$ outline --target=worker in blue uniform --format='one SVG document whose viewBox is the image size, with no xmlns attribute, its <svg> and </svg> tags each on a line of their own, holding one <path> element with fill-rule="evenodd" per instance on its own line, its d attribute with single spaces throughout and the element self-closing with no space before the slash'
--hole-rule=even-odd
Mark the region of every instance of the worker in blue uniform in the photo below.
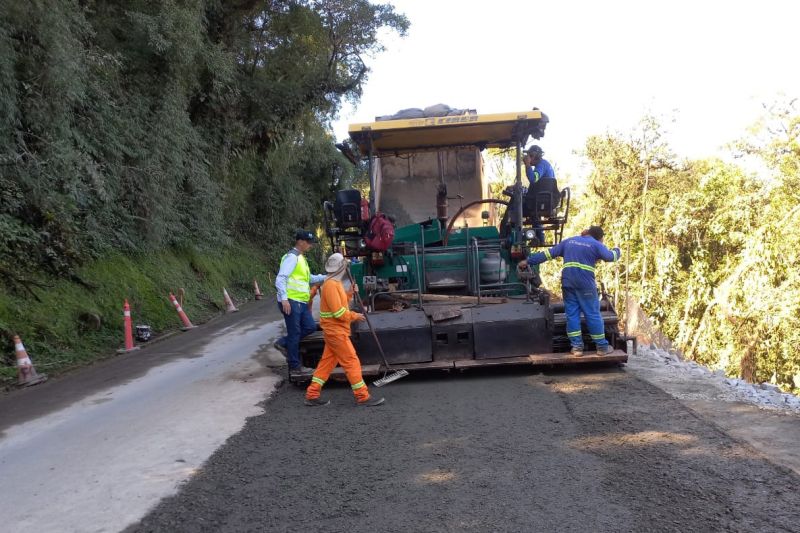
<svg viewBox="0 0 800 533">
<path fill-rule="evenodd" d="M 584 315 L 590 336 L 597 348 L 597 355 L 605 355 L 613 351 L 605 337 L 603 320 L 600 311 L 598 294 L 595 276 L 595 265 L 598 260 L 613 262 L 619 260 L 621 253 L 619 248 L 608 249 L 603 243 L 604 232 L 600 226 L 591 226 L 579 236 L 571 237 L 544 251 L 531 254 L 518 265 L 521 270 L 558 257 L 563 257 L 562 278 L 562 293 L 564 301 L 567 326 L 567 334 L 570 341 L 572 356 L 583 356 L 584 348 L 581 327 L 581 312 Z"/>
<path fill-rule="evenodd" d="M 555 179 L 554 167 L 546 160 L 542 158 L 544 153 L 541 147 L 537 145 L 533 145 L 527 150 L 527 154 L 523 158 L 523 162 L 525 166 L 527 176 L 532 187 L 539 179 Z"/>
<path fill-rule="evenodd" d="M 541 147 L 537 145 L 533 145 L 527 150 L 527 154 L 523 158 L 523 163 L 525 167 L 525 171 L 530 183 L 530 188 L 535 189 L 541 187 L 535 187 L 538 182 L 543 179 L 552 179 L 554 186 L 557 191 L 556 179 L 553 167 L 548 161 L 543 158 L 544 153 Z M 540 244 L 544 243 L 544 232 L 538 217 L 534 217 L 533 224 L 537 239 Z"/>
</svg>

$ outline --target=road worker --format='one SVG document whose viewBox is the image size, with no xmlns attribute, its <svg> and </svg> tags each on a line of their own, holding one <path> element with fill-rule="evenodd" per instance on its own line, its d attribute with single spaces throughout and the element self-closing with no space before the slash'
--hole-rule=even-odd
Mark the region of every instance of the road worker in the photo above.
<svg viewBox="0 0 800 533">
<path fill-rule="evenodd" d="M 533 145 L 528 149 L 526 154 L 523 158 L 523 163 L 525 167 L 527 176 L 532 186 L 541 179 L 556 179 L 553 167 L 547 160 L 543 159 L 544 152 L 541 147 L 537 145 Z"/>
<path fill-rule="evenodd" d="M 604 335 L 604 325 L 599 306 L 599 301 L 595 277 L 595 265 L 598 260 L 613 262 L 619 260 L 621 253 L 619 248 L 608 249 L 603 243 L 604 232 L 600 226 L 591 226 L 579 236 L 571 237 L 544 251 L 532 254 L 519 263 L 519 269 L 524 270 L 530 265 L 536 265 L 557 257 L 562 257 L 564 262 L 562 270 L 562 291 L 565 307 L 567 334 L 570 341 L 572 356 L 583 356 L 584 347 L 581 329 L 581 312 L 585 316 L 591 340 L 595 343 L 598 355 L 607 355 L 613 351 Z"/>
<path fill-rule="evenodd" d="M 280 268 L 276 278 L 275 284 L 279 309 L 283 315 L 286 325 L 287 335 L 278 339 L 273 345 L 287 358 L 290 375 L 309 375 L 314 369 L 302 366 L 299 354 L 299 343 L 302 338 L 317 330 L 317 325 L 309 308 L 311 285 L 320 284 L 326 279 L 325 275 L 312 275 L 304 254 L 312 248 L 317 239 L 313 232 L 300 229 L 295 233 L 295 246 L 282 257 Z"/>
<path fill-rule="evenodd" d="M 362 376 L 361 365 L 350 338 L 351 330 L 350 322 L 366 320 L 363 314 L 350 311 L 348 297 L 342 282 L 348 275 L 348 263 L 341 253 L 333 253 L 326 262 L 325 269 L 329 276 L 320 289 L 320 320 L 325 344 L 322 356 L 313 374 L 312 381 L 306 391 L 305 404 L 309 406 L 327 405 L 330 400 L 323 400 L 320 396 L 321 390 L 338 363 L 343 368 L 353 391 L 358 406 L 376 406 L 384 403 L 384 398 L 375 398 L 371 396 Z"/>
<path fill-rule="evenodd" d="M 540 190 L 555 190 L 558 196 L 558 188 L 554 170 L 550 162 L 543 158 L 544 152 L 541 147 L 537 145 L 533 145 L 528 149 L 526 154 L 523 158 L 523 163 L 525 167 L 525 171 L 530 183 L 529 192 L 534 194 Z M 533 227 L 539 244 L 544 244 L 544 232 L 538 216 L 535 216 L 533 220 Z"/>
</svg>

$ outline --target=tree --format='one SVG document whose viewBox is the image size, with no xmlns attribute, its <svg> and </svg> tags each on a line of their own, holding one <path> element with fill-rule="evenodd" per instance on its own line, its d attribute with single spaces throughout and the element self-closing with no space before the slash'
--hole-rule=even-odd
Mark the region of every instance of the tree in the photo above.
<svg viewBox="0 0 800 533">
<path fill-rule="evenodd" d="M 159 0 L 74 0 L 55 2 L 3 2 L 0 14 L 0 158 L 0 228 L 0 274 L 12 287 L 27 286 L 40 274 L 70 276 L 77 264 L 113 250 L 137 251 L 187 245 L 207 246 L 234 238 L 262 242 L 278 241 L 296 225 L 316 222 L 322 198 L 353 169 L 336 150 L 326 128 L 343 100 L 356 100 L 368 73 L 365 58 L 382 50 L 377 33 L 385 28 L 404 34 L 409 22 L 391 6 L 360 0 Z"/>
<path fill-rule="evenodd" d="M 800 238 L 796 229 L 800 223 L 800 203 L 797 198 L 798 120 L 791 106 L 775 106 L 751 135 L 738 144 L 743 153 L 760 156 L 771 173 L 771 179 L 754 178 L 738 167 L 718 160 L 678 162 L 662 142 L 657 123 L 645 121 L 646 135 L 608 135 L 589 138 L 586 153 L 594 167 L 580 220 L 605 224 L 609 242 L 622 245 L 636 294 L 643 308 L 688 357 L 754 381 L 771 381 L 789 389 L 800 383 L 800 359 L 794 349 L 800 337 L 794 326 L 800 314 L 800 277 L 793 266 L 800 257 Z M 599 277 L 608 284 L 611 273 L 604 268 Z M 636 235 L 627 228 L 637 228 Z"/>
</svg>

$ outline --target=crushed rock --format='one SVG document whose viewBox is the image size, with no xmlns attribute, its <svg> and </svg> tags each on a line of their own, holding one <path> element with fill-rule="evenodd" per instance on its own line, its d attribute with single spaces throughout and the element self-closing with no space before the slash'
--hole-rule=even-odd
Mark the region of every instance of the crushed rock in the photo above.
<svg viewBox="0 0 800 533">
<path fill-rule="evenodd" d="M 767 383 L 753 384 L 737 378 L 728 378 L 722 369 L 712 370 L 693 361 L 682 360 L 677 353 L 646 345 L 639 345 L 635 354 L 629 356 L 627 367 L 639 377 L 659 386 L 677 398 L 688 400 L 713 400 L 727 402 L 744 402 L 765 410 L 789 412 L 800 415 L 800 397 L 793 394 L 783 393 L 778 386 Z"/>
</svg>

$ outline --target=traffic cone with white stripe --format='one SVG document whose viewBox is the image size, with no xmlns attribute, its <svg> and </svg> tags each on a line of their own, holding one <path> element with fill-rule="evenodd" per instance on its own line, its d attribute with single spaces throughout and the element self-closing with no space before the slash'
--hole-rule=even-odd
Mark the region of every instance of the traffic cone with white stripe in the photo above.
<svg viewBox="0 0 800 533">
<path fill-rule="evenodd" d="M 254 290 L 255 300 L 261 300 L 263 296 L 258 285 L 257 280 L 254 279 Z"/>
<path fill-rule="evenodd" d="M 195 327 L 191 322 L 179 303 L 173 293 L 170 292 L 169 297 L 175 308 L 184 326 L 180 329 L 185 330 L 191 329 Z"/>
<path fill-rule="evenodd" d="M 124 339 L 125 347 L 116 351 L 119 353 L 124 353 L 140 349 L 134 345 L 133 336 L 133 331 L 130 307 L 127 299 L 125 299 L 123 308 L 124 328 Z"/>
<path fill-rule="evenodd" d="M 18 386 L 30 386 L 44 382 L 48 377 L 44 374 L 37 374 L 34 366 L 19 336 L 15 335 L 13 339 L 15 347 L 16 364 L 18 369 Z"/>
<path fill-rule="evenodd" d="M 224 301 L 226 305 L 226 311 L 227 313 L 238 312 L 238 310 L 235 306 L 231 298 L 227 292 L 227 291 L 224 287 L 223 290 Z"/>
</svg>

